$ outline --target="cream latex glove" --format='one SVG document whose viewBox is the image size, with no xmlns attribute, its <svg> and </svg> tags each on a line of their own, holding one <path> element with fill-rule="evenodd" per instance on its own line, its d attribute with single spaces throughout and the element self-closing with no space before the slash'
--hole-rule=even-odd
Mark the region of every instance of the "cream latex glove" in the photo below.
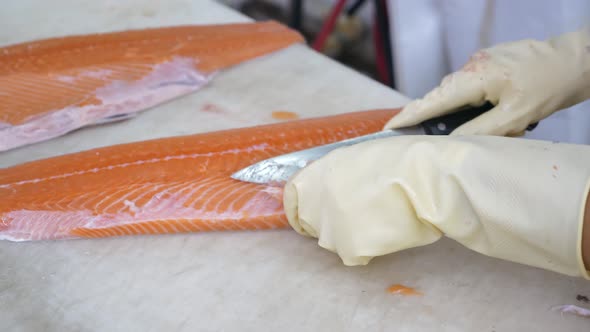
<svg viewBox="0 0 590 332">
<path fill-rule="evenodd" d="M 425 120 L 446 114 L 462 106 L 470 105 L 479 106 L 487 100 L 497 107 L 457 128 L 451 135 L 485 134 L 490 135 L 522 135 L 526 127 L 547 117 L 557 111 L 574 105 L 590 98 L 590 29 L 579 31 L 566 34 L 545 41 L 525 40 L 502 44 L 477 52 L 462 69 L 445 77 L 439 86 L 425 96 L 406 105 L 403 110 L 386 124 L 385 128 L 398 128 L 417 124 Z"/>
<path fill-rule="evenodd" d="M 590 147 L 494 136 L 402 136 L 367 142 L 336 150 L 309 165 L 293 177 L 285 186 L 284 205 L 290 225 L 299 233 L 317 238 L 320 246 L 339 255 L 345 265 L 366 265 L 373 257 L 432 243 L 444 235 L 482 254 L 575 276 L 589 277 L 582 262 L 581 244 L 584 208 L 590 177 Z"/>
</svg>

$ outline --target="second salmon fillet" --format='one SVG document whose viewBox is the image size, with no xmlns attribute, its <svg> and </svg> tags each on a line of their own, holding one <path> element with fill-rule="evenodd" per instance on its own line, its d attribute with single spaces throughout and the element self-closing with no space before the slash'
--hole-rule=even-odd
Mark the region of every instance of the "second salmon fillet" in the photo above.
<svg viewBox="0 0 590 332">
<path fill-rule="evenodd" d="M 0 151 L 7 150 L 57 137 L 85 126 L 124 119 L 133 116 L 138 112 L 178 97 L 197 91 L 209 82 L 218 71 L 304 41 L 299 33 L 273 21 L 263 22 L 210 25 L 178 26 L 54 38 L 24 43 L 0 48 Z"/>
</svg>

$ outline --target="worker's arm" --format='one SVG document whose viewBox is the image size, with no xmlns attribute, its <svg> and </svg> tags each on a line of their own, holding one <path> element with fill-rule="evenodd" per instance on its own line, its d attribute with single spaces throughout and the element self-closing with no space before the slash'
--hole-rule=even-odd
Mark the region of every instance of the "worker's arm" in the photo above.
<svg viewBox="0 0 590 332">
<path fill-rule="evenodd" d="M 346 265 L 366 264 L 374 257 L 432 243 L 444 235 L 473 250 L 486 255 L 574 276 L 590 278 L 583 262 L 588 262 L 590 236 L 589 226 L 590 212 L 585 214 L 587 196 L 590 186 L 590 146 L 565 144 L 494 136 L 402 136 L 362 143 L 334 151 L 305 168 L 285 185 L 284 204 L 290 225 L 300 233 L 317 238 L 320 246 L 338 254 Z"/>
<path fill-rule="evenodd" d="M 520 135 L 528 125 L 539 121 L 562 109 L 569 107 L 590 98 L 590 30 L 584 29 L 579 31 L 565 34 L 545 41 L 525 40 L 501 44 L 477 52 L 462 69 L 445 77 L 439 86 L 422 98 L 409 103 L 400 113 L 389 121 L 385 128 L 397 128 L 415 124 L 469 104 L 478 105 L 487 100 L 496 105 L 495 108 L 456 129 L 451 135 L 463 134 Z"/>
</svg>

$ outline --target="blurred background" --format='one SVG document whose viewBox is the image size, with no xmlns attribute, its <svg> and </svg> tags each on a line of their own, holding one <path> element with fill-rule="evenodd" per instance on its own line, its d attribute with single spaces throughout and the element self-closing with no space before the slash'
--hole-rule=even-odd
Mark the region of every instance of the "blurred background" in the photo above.
<svg viewBox="0 0 590 332">
<path fill-rule="evenodd" d="M 389 75 L 384 72 L 385 68 L 377 68 L 374 35 L 374 27 L 376 20 L 373 1 L 294 0 L 222 0 L 221 2 L 232 7 L 257 20 L 274 19 L 286 24 L 302 33 L 311 46 L 315 41 L 317 50 L 358 71 L 392 86 Z M 323 27 L 325 32 L 319 37 Z"/>
</svg>

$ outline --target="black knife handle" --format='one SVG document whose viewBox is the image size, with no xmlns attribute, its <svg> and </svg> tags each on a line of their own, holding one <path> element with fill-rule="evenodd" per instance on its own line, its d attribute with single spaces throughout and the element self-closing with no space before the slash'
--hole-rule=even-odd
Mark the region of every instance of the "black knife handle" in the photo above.
<svg viewBox="0 0 590 332">
<path fill-rule="evenodd" d="M 467 106 L 459 109 L 453 113 L 430 119 L 420 123 L 427 135 L 448 135 L 457 128 L 463 124 L 492 109 L 492 108 L 496 106 L 489 102 L 487 102 L 480 106 Z M 526 130 L 531 131 L 539 124 L 535 123 L 528 126 Z"/>
</svg>

